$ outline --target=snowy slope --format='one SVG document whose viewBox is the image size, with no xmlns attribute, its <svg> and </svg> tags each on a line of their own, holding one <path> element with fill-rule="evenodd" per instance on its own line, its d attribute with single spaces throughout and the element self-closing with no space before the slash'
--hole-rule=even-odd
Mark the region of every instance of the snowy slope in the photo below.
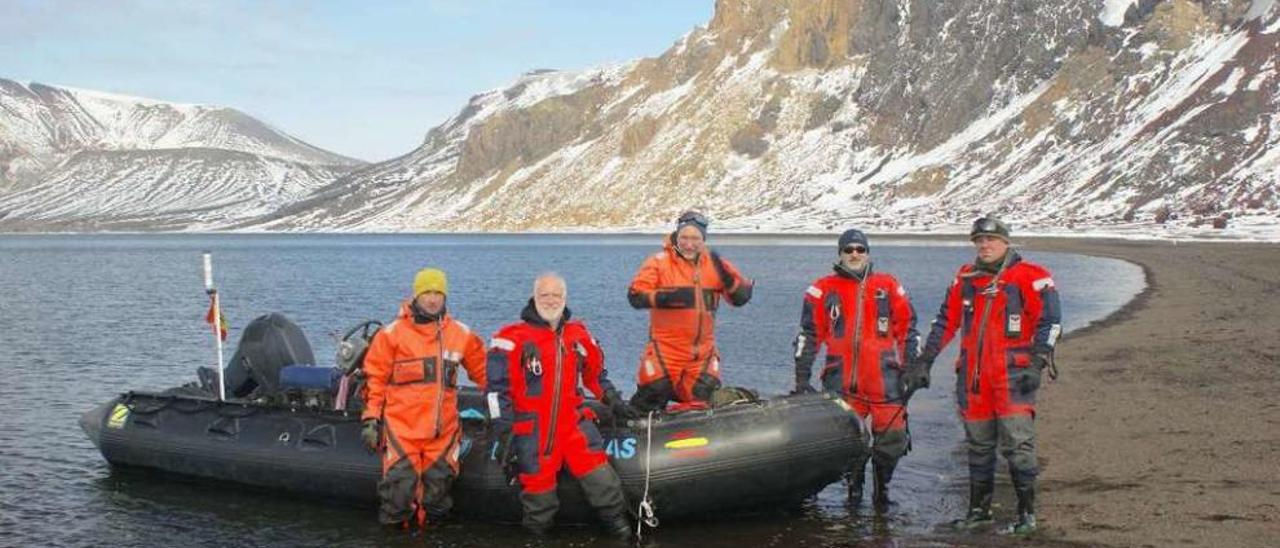
<svg viewBox="0 0 1280 548">
<path fill-rule="evenodd" d="M 323 165 L 355 165 L 361 162 L 313 147 L 245 114 L 230 108 L 171 103 L 66 87 L 56 87 L 36 83 L 26 84 L 0 78 L 0 150 L 20 150 L 32 154 L 90 149 L 101 150 L 147 150 L 181 148 L 213 148 L 247 153 L 303 163 Z"/>
<path fill-rule="evenodd" d="M 713 21 L 683 37 L 659 57 L 580 73 L 546 72 L 526 75 L 509 88 L 475 96 L 457 116 L 429 132 L 420 149 L 345 177 L 256 225 L 269 230 L 537 230 L 583 228 L 645 228 L 664 225 L 683 207 L 704 207 L 723 228 L 746 230 L 827 230 L 852 223 L 884 230 L 928 231 L 961 226 L 979 212 L 998 211 L 1023 229 L 1037 231 L 1258 232 L 1279 224 L 1280 110 L 1277 69 L 1280 46 L 1280 10 L 1272 0 L 1066 0 L 1050 3 L 904 0 L 809 1 L 720 0 Z"/>
<path fill-rule="evenodd" d="M 343 171 L 329 166 L 315 166 L 244 153 L 214 149 L 192 148 L 154 151 L 81 151 L 44 175 L 47 181 L 35 187 L 0 196 L 0 228 L 11 230 L 48 230 L 67 231 L 209 229 L 229 225 L 249 217 L 264 216 L 295 200 L 315 188 L 336 179 Z"/>
<path fill-rule="evenodd" d="M 359 166 L 360 162 L 318 149 L 233 109 L 171 103 L 70 88 L 16 82 L 0 78 L 0 230 L 164 229 L 216 226 L 270 213 Z"/>
</svg>

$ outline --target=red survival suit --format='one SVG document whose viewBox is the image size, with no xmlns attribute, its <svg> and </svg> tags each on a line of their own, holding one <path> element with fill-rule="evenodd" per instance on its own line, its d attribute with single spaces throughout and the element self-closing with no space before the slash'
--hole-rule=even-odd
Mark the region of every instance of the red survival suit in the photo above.
<svg viewBox="0 0 1280 548">
<path fill-rule="evenodd" d="M 607 377 L 603 353 L 583 322 L 570 320 L 570 310 L 566 307 L 561 322 L 554 328 L 539 316 L 531 299 L 521 313 L 522 322 L 507 325 L 494 335 L 490 345 L 486 399 L 490 416 L 495 424 L 495 431 L 510 431 L 514 436 L 511 449 L 517 458 L 524 526 L 540 533 L 552 526 L 560 502 L 556 493 L 557 475 L 565 466 L 579 482 L 588 501 L 599 513 L 606 525 L 624 531 L 628 528 L 620 480 L 608 462 L 601 436 L 593 421 L 596 417 L 585 405 L 579 382 L 605 403 L 620 397 Z"/>
<path fill-rule="evenodd" d="M 808 388 L 811 368 L 820 345 L 826 347 L 826 362 L 820 374 L 823 389 L 840 393 L 858 416 L 865 419 L 870 416 L 878 501 L 887 502 L 887 484 L 899 458 L 906 453 L 909 443 L 905 432 L 907 420 L 899 379 L 906 366 L 916 358 L 919 348 L 919 335 L 915 328 L 916 316 L 905 290 L 891 274 L 873 272 L 870 264 L 861 276 L 837 263 L 834 274 L 818 279 L 806 290 L 801 317 L 801 331 L 796 340 L 795 369 L 797 389 Z M 863 451 L 850 467 L 850 497 L 861 498 L 865 466 L 870 455 Z"/>
<path fill-rule="evenodd" d="M 1048 269 L 1024 260 L 1010 248 L 1000 266 L 987 271 L 969 263 L 961 267 L 947 293 L 919 361 L 926 370 L 959 329 L 962 343 L 956 365 L 956 398 L 965 427 L 970 480 L 970 511 L 964 522 L 989 521 L 998 446 L 1002 446 L 1018 500 L 1019 526 L 1034 525 L 1035 480 L 1038 474 L 1034 425 L 1036 388 L 1024 389 L 1023 379 L 1034 378 L 1038 386 L 1040 367 L 1052 367 L 1052 352 L 1061 331 L 1061 312 L 1057 290 Z"/>
<path fill-rule="evenodd" d="M 484 342 L 465 325 L 446 314 L 430 323 L 417 323 L 406 301 L 396 320 L 375 334 L 363 365 L 367 382 L 362 420 L 379 419 L 383 425 L 383 477 L 378 487 L 381 502 L 379 519 L 386 524 L 402 523 L 414 516 L 420 525 L 428 518 L 435 521 L 443 517 L 451 507 L 450 487 L 459 470 L 458 458 L 460 430 L 456 397 L 458 366 L 465 368 L 468 378 L 484 389 L 486 378 Z"/>
<path fill-rule="evenodd" d="M 719 356 L 715 344 L 715 316 L 722 295 L 731 305 L 741 306 L 749 302 L 753 285 L 728 261 L 709 249 L 699 254 L 695 262 L 682 257 L 675 248 L 674 233 L 664 244 L 663 250 L 645 260 L 629 287 L 628 298 L 632 307 L 650 309 L 650 339 L 645 347 L 638 374 L 638 389 L 630 403 L 641 411 L 663 408 L 671 398 L 681 402 L 707 401 L 720 385 Z"/>
<path fill-rule="evenodd" d="M 1017 415 L 1035 416 L 1034 393 L 1022 394 L 1010 385 L 1011 376 L 1030 366 L 1033 353 L 1050 354 L 1061 332 L 1061 312 L 1056 287 L 1049 271 L 1038 265 L 1025 261 L 1011 249 L 1006 264 L 998 277 L 967 264 L 961 267 L 948 291 L 922 353 L 922 360 L 929 364 L 960 330 L 961 334 L 960 354 L 955 365 L 958 378 L 956 397 L 964 421 L 983 421 Z"/>
</svg>

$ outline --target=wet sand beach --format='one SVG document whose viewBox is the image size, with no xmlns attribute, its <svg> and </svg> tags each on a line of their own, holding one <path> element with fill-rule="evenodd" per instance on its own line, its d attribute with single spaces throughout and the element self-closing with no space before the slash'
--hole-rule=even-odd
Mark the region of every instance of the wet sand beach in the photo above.
<svg viewBox="0 0 1280 548">
<path fill-rule="evenodd" d="M 1041 392 L 1038 438 L 1042 466 L 1040 507 L 1041 541 L 1124 546 L 1280 546 L 1280 393 L 1280 245 L 1230 242 L 1196 243 L 1044 239 L 1020 241 L 1031 260 L 1038 249 L 1122 258 L 1144 266 L 1149 287 L 1142 295 L 1105 321 L 1068 335 L 1060 344 L 1057 359 L 1062 376 Z"/>
</svg>

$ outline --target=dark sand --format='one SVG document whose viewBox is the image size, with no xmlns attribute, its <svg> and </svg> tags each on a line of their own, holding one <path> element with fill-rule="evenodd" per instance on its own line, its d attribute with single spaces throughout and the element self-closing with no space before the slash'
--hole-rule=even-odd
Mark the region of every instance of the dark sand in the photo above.
<svg viewBox="0 0 1280 548">
<path fill-rule="evenodd" d="M 1057 358 L 1062 377 L 1042 390 L 1037 420 L 1041 465 L 1040 542 L 1138 546 L 1280 546 L 1280 338 L 1280 245 L 1224 242 L 1188 243 L 1044 239 L 1020 242 L 1031 261 L 1038 249 L 1122 258 L 1144 266 L 1149 289 L 1109 319 L 1069 335 L 1060 343 Z"/>
</svg>

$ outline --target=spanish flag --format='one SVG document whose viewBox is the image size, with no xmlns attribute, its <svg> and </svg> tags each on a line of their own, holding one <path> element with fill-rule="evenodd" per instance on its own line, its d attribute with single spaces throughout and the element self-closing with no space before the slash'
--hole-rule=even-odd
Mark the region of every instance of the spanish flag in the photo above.
<svg viewBox="0 0 1280 548">
<path fill-rule="evenodd" d="M 216 307 L 216 294 L 210 294 L 210 305 L 205 318 L 206 322 L 212 326 L 215 325 L 215 312 L 217 315 L 216 326 L 221 340 L 225 341 L 228 336 L 229 323 L 225 314 L 221 310 Z"/>
</svg>

